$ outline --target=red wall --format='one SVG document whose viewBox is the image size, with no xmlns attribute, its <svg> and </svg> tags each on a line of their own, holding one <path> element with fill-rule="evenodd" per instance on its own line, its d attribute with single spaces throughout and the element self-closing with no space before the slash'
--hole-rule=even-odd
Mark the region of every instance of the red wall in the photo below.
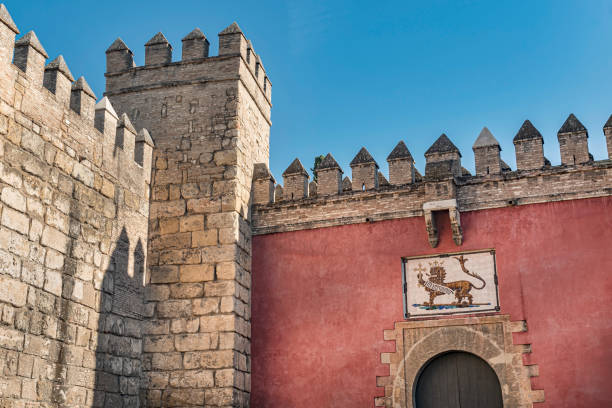
<svg viewBox="0 0 612 408">
<path fill-rule="evenodd" d="M 428 245 L 423 217 L 259 236 L 253 238 L 252 342 L 252 407 L 371 407 L 375 396 L 383 395 L 382 388 L 376 388 L 376 376 L 388 375 L 388 369 L 380 363 L 379 353 L 394 350 L 393 342 L 383 342 L 383 330 L 393 328 L 394 322 L 402 320 L 401 257 L 417 255 L 489 248 L 496 248 L 501 314 L 510 314 L 512 320 L 527 319 L 528 333 L 515 337 L 515 343 L 531 343 L 533 352 L 527 360 L 539 365 L 540 375 L 532 380 L 533 389 L 545 389 L 546 403 L 539 406 L 561 408 L 612 407 L 612 317 L 612 197 L 531 205 L 461 213 L 465 242 L 458 248 L 452 241 L 447 217 L 439 217 L 440 245 L 434 250 Z"/>
</svg>

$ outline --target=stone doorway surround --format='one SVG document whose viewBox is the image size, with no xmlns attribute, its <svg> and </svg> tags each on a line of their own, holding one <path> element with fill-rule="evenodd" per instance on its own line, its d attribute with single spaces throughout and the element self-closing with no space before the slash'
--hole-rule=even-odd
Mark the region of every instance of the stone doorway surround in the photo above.
<svg viewBox="0 0 612 408">
<path fill-rule="evenodd" d="M 384 387 L 386 396 L 375 398 L 375 406 L 395 408 L 415 408 L 413 404 L 413 388 L 422 369 L 429 361 L 438 355 L 450 351 L 462 351 L 471 353 L 485 360 L 493 369 L 497 375 L 501 385 L 504 407 L 515 408 L 533 407 L 533 403 L 544 402 L 544 390 L 531 390 L 530 377 L 538 376 L 538 365 L 523 365 L 523 354 L 531 352 L 530 344 L 513 344 L 512 333 L 526 332 L 527 328 L 526 321 L 510 321 L 509 315 L 488 315 L 490 316 L 396 322 L 394 330 L 384 330 L 384 338 L 388 341 L 396 341 L 396 353 L 381 353 L 381 363 L 389 365 L 390 375 L 386 377 L 377 377 L 377 386 Z"/>
</svg>

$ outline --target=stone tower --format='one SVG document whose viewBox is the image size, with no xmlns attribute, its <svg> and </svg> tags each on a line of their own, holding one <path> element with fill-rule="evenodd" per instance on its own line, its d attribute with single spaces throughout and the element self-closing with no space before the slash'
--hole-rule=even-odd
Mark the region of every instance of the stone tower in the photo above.
<svg viewBox="0 0 612 408">
<path fill-rule="evenodd" d="M 106 95 L 120 115 L 126 112 L 137 130 L 146 126 L 155 144 L 151 190 L 149 239 L 148 243 L 149 271 L 146 294 L 148 321 L 144 328 L 143 365 L 147 381 L 146 406 L 248 406 L 250 387 L 250 330 L 251 244 L 250 211 L 254 163 L 268 164 L 271 97 L 271 85 L 259 58 L 237 24 L 233 23 L 219 34 L 219 56 L 208 56 L 209 42 L 198 28 L 183 39 L 183 60 L 172 62 L 172 47 L 160 32 L 146 44 L 145 66 L 135 67 L 132 52 L 119 38 L 107 51 Z"/>
</svg>

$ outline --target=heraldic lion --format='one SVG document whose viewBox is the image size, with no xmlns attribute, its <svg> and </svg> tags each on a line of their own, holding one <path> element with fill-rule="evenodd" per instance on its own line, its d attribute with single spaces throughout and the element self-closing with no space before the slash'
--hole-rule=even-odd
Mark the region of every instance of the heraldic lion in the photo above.
<svg viewBox="0 0 612 408">
<path fill-rule="evenodd" d="M 473 301 L 473 295 L 469 292 L 473 289 L 480 290 L 486 286 L 486 282 L 477 274 L 468 270 L 464 264 L 469 260 L 461 256 L 455 258 L 460 264 L 462 271 L 468 275 L 481 281 L 483 286 L 478 287 L 472 284 L 470 281 L 464 280 L 449 282 L 445 282 L 446 276 L 445 268 L 438 263 L 434 263 L 430 268 L 428 280 L 423 279 L 422 270 L 418 274 L 418 285 L 423 287 L 429 294 L 429 302 L 423 302 L 427 306 L 434 306 L 434 299 L 438 296 L 449 294 L 454 294 L 456 300 L 453 304 L 459 306 L 463 306 L 472 305 Z M 467 298 L 467 302 L 463 301 Z"/>
</svg>

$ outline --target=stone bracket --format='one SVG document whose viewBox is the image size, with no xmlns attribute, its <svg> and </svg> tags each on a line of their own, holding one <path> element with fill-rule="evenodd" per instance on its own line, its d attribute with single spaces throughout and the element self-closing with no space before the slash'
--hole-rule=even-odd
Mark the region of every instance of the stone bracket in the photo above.
<svg viewBox="0 0 612 408">
<path fill-rule="evenodd" d="M 463 239 L 463 234 L 460 222 L 460 214 L 457 205 L 456 199 L 447 199 L 449 200 L 432 201 L 424 203 L 423 208 L 424 215 L 429 242 L 432 248 L 436 248 L 439 242 L 439 237 L 437 228 L 433 214 L 434 211 L 444 211 L 448 209 L 450 221 L 453 239 L 456 245 L 461 246 Z"/>
</svg>

